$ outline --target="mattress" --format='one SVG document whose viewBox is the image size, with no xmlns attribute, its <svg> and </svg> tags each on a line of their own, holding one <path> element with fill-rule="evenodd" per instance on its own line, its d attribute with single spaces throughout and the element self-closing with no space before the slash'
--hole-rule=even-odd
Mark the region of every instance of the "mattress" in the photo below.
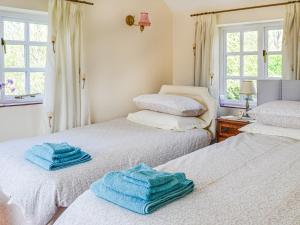
<svg viewBox="0 0 300 225">
<path fill-rule="evenodd" d="M 125 118 L 115 120 L 90 126 L 85 128 L 75 129 L 60 133 L 48 136 L 7 142 L 0 144 L 0 163 L 1 167 L 0 174 L 0 189 L 5 195 L 9 197 L 9 203 L 16 205 L 25 217 L 22 224 L 43 225 L 47 224 L 55 214 L 60 207 L 67 207 L 81 194 L 88 189 L 90 184 L 101 177 L 108 171 L 128 168 L 140 162 L 145 162 L 152 166 L 156 166 L 206 146 L 210 143 L 210 136 L 208 132 L 204 130 L 192 130 L 185 132 L 166 131 L 139 125 L 126 120 Z M 25 160 L 24 155 L 25 151 L 35 144 L 40 144 L 44 142 L 67 142 L 72 145 L 77 146 L 81 148 L 92 156 L 93 160 L 87 163 L 61 170 L 52 172 L 48 172 Z M 4 210 L 0 202 L 0 207 L 2 207 L 2 215 Z"/>
<path fill-rule="evenodd" d="M 164 207 L 150 215 L 144 216 L 134 213 L 98 198 L 92 192 L 87 191 L 76 200 L 62 215 L 54 225 L 99 225 L 201 225 L 300 225 L 300 142 L 292 139 L 272 136 L 249 134 L 241 134 L 219 144 L 213 145 L 157 167 L 158 170 L 174 172 L 185 172 L 188 178 L 194 180 L 196 187 L 195 191 L 184 198 Z"/>
</svg>

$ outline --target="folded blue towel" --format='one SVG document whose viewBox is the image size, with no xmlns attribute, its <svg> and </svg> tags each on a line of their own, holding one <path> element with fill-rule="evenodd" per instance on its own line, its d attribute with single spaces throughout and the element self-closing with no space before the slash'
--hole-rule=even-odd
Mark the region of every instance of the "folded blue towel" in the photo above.
<svg viewBox="0 0 300 225">
<path fill-rule="evenodd" d="M 44 143 L 43 146 L 46 147 L 50 154 L 59 154 L 72 152 L 74 149 L 74 147 L 69 145 L 68 143 L 58 143 L 60 144 L 52 143 Z"/>
<path fill-rule="evenodd" d="M 31 152 L 35 155 L 52 162 L 58 163 L 61 162 L 65 162 L 70 160 L 75 159 L 81 156 L 81 149 L 79 148 L 72 147 L 70 146 L 69 152 L 59 153 L 54 153 L 51 151 L 50 151 L 48 146 L 46 145 L 48 144 L 44 144 L 42 145 L 38 145 L 34 146 L 31 148 Z"/>
<path fill-rule="evenodd" d="M 52 171 L 62 169 L 68 167 L 86 162 L 91 160 L 91 156 L 88 154 L 82 151 L 81 151 L 79 156 L 75 159 L 72 159 L 68 161 L 63 161 L 55 163 L 42 158 L 34 154 L 35 153 L 31 151 L 33 150 L 28 150 L 25 154 L 25 158 L 31 162 L 47 170 Z"/>
<path fill-rule="evenodd" d="M 173 179 L 174 179 L 174 175 L 169 173 L 163 172 L 159 172 L 153 169 L 147 165 L 143 163 L 142 163 L 126 171 L 122 171 L 124 178 L 125 179 L 130 182 L 135 184 L 149 188 L 151 187 L 160 186 L 169 182 Z"/>
<path fill-rule="evenodd" d="M 146 201 L 139 198 L 134 197 L 126 195 L 122 193 L 117 192 L 108 187 L 104 185 L 102 180 L 99 180 L 91 185 L 91 191 L 98 197 L 106 200 L 127 209 L 140 214 L 144 215 L 149 214 L 162 207 L 176 200 L 185 196 L 190 193 L 194 190 L 194 185 L 193 181 L 189 180 L 185 180 L 184 182 L 181 182 L 181 186 L 177 189 L 171 192 L 166 194 L 155 200 L 151 201 Z"/>
<path fill-rule="evenodd" d="M 183 182 L 186 180 L 185 174 L 181 173 L 175 173 L 172 180 L 165 184 L 160 186 L 156 186 L 152 188 L 148 188 L 143 186 L 137 185 L 127 181 L 124 177 L 123 173 L 121 172 L 112 172 L 105 175 L 102 180 L 103 180 L 103 185 L 117 192 L 119 192 L 129 196 L 140 198 L 144 200 L 154 200 L 160 197 L 181 187 Z"/>
<path fill-rule="evenodd" d="M 51 155 L 43 154 L 44 153 L 34 151 L 34 148 L 27 151 L 31 152 L 30 153 L 36 156 L 46 160 L 55 164 L 57 163 L 61 163 L 68 162 L 72 160 L 75 160 L 81 157 L 82 157 L 82 153 L 80 149 L 78 149 L 71 154 L 72 153 L 64 153 L 52 156 Z"/>
</svg>

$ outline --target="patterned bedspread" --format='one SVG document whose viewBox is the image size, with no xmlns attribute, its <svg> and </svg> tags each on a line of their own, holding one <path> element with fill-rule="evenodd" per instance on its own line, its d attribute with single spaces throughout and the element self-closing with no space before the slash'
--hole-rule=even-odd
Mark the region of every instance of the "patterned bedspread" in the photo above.
<svg viewBox="0 0 300 225">
<path fill-rule="evenodd" d="M 97 198 L 89 191 L 80 196 L 65 212 L 54 225 L 99 225 L 222 225 L 300 225 L 300 143 L 292 139 L 273 136 L 246 134 L 240 134 L 239 136 L 231 138 L 222 143 L 214 145 L 179 158 L 157 168 L 161 171 L 185 172 L 190 179 L 194 180 L 197 188 L 193 193 L 184 198 L 164 207 L 151 215 L 143 216 L 128 211 L 113 204 Z"/>
<path fill-rule="evenodd" d="M 128 168 L 141 162 L 149 163 L 149 165 L 156 166 L 206 146 L 210 143 L 210 136 L 206 130 L 192 130 L 185 132 L 178 132 L 162 130 L 143 126 L 130 122 L 123 118 L 83 128 L 76 129 L 49 136 L 8 142 L 0 144 L 0 188 L 6 195 L 10 197 L 10 202 L 18 206 L 22 211 L 29 224 L 36 225 L 43 225 L 47 224 L 57 211 L 59 207 L 67 207 L 81 194 L 88 189 L 90 184 L 101 177 L 108 171 Z M 33 145 L 42 143 L 45 142 L 67 142 L 72 145 L 77 146 L 81 148 L 92 156 L 93 160 L 87 163 L 54 172 L 48 172 L 25 160 L 24 159 L 24 152 Z"/>
</svg>

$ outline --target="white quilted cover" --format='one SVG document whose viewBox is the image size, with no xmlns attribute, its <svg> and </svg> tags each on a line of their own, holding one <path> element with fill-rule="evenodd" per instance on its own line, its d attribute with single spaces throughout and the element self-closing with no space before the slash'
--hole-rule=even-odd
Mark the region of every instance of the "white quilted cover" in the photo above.
<svg viewBox="0 0 300 225">
<path fill-rule="evenodd" d="M 197 189 L 186 197 L 166 206 L 150 215 L 144 216 L 136 214 L 97 198 L 88 190 L 73 203 L 58 220 L 54 225 L 300 225 L 300 142 L 292 139 L 273 136 L 246 134 L 241 134 L 222 143 L 208 147 L 172 161 L 157 168 L 166 171 L 178 171 L 185 172 L 190 179 L 194 180 Z"/>
<path fill-rule="evenodd" d="M 81 194 L 88 189 L 90 184 L 101 177 L 108 171 L 113 170 L 128 168 L 141 162 L 149 163 L 149 165 L 156 166 L 208 145 L 210 141 L 208 132 L 203 130 L 192 130 L 185 132 L 166 131 L 147 127 L 135 124 L 124 118 L 80 129 L 76 129 L 61 133 L 49 136 L 8 142 L 0 144 L 0 163 L 1 167 L 0 174 L 0 188 L 6 195 L 10 197 L 10 203 L 16 204 L 23 212 L 26 217 L 28 224 L 37 225 L 45 225 L 52 218 L 59 207 L 67 207 Z M 24 152 L 34 144 L 40 144 L 46 141 L 49 142 L 66 142 L 79 147 L 93 156 L 93 160 L 87 163 L 54 172 L 49 172 L 42 169 L 24 159 Z"/>
</svg>

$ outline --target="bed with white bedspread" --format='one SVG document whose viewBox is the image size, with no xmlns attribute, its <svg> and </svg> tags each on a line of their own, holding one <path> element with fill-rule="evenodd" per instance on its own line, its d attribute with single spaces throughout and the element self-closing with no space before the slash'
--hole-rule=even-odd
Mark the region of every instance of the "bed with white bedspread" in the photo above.
<svg viewBox="0 0 300 225">
<path fill-rule="evenodd" d="M 152 166 L 156 166 L 209 145 L 212 139 L 215 128 L 214 120 L 216 113 L 216 104 L 214 100 L 209 94 L 207 88 L 178 86 L 167 86 L 162 87 L 160 94 L 188 95 L 201 101 L 208 109 L 201 117 L 205 129 L 196 129 L 180 132 L 158 129 L 137 124 L 123 118 L 82 128 L 75 129 L 48 136 L 0 143 L 0 163 L 1 167 L 0 174 L 0 225 L 45 225 L 53 222 L 62 210 L 67 207 L 95 181 L 109 171 L 127 168 L 141 162 L 145 162 Z M 25 160 L 24 155 L 25 151 L 33 146 L 45 142 L 67 142 L 72 145 L 79 147 L 93 157 L 92 161 L 58 171 L 48 172 Z"/>
<path fill-rule="evenodd" d="M 164 207 L 150 215 L 144 216 L 136 214 L 97 197 L 89 190 L 82 195 L 68 208 L 56 222 L 55 225 L 134 225 L 278 225 L 300 225 L 300 101 L 300 81 L 258 81 L 258 98 L 259 106 L 251 112 L 258 121 L 241 129 L 246 133 L 230 138 L 223 142 L 205 148 L 169 162 L 156 169 L 169 172 L 184 172 L 188 178 L 194 181 L 196 189 L 193 193 Z M 276 121 L 279 117 L 281 121 Z"/>
<path fill-rule="evenodd" d="M 135 124 L 123 118 L 84 128 L 76 129 L 46 137 L 34 138 L 8 142 L 0 144 L 0 150 L 1 154 L 0 161 L 1 168 L 0 173 L 0 186 L 5 194 L 11 197 L 10 202 L 18 206 L 28 218 L 29 224 L 38 225 L 45 225 L 51 219 L 58 209 L 58 207 L 67 207 L 82 193 L 89 188 L 89 185 L 110 170 L 130 167 L 140 162 L 146 162 L 153 166 L 156 166 L 206 146 L 210 143 L 210 136 L 207 131 L 199 129 L 195 129 L 184 132 L 167 131 L 148 127 Z M 51 172 L 46 171 L 29 162 L 24 159 L 24 154 L 27 149 L 34 145 L 45 141 L 58 143 L 64 141 L 83 149 L 92 156 L 93 160 L 87 163 L 57 171 Z"/>
<path fill-rule="evenodd" d="M 196 189 L 192 194 L 168 205 L 150 215 L 145 216 L 134 213 L 98 198 L 91 191 L 87 191 L 74 202 L 55 223 L 55 225 L 134 225 L 244 225 L 300 225 L 300 141 L 283 137 L 243 133 L 222 143 L 211 146 L 174 160 L 156 168 L 159 170 L 173 172 L 183 172 L 195 182 Z"/>
</svg>

